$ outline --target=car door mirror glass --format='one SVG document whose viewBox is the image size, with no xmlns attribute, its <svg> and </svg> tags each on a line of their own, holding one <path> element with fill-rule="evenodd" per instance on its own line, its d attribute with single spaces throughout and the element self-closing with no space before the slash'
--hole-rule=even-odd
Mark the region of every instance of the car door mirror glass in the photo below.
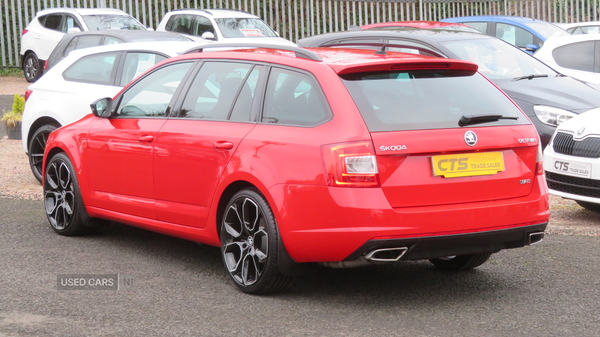
<svg viewBox="0 0 600 337">
<path fill-rule="evenodd" d="M 112 104 L 112 99 L 108 97 L 107 98 L 103 98 L 99 99 L 90 105 L 90 106 L 95 117 L 108 118 L 111 116 Z"/>
</svg>

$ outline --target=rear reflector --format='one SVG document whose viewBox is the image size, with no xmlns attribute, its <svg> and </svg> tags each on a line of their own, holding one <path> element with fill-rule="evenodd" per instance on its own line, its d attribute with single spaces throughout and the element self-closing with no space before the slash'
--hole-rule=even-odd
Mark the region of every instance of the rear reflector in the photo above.
<svg viewBox="0 0 600 337">
<path fill-rule="evenodd" d="M 32 92 L 32 90 L 27 89 L 24 95 L 25 102 L 26 101 L 27 101 L 30 96 L 31 96 Z"/>
<path fill-rule="evenodd" d="M 376 157 L 372 142 L 367 141 L 356 142 L 328 145 L 322 147 L 322 156 L 328 185 L 340 187 L 374 187 L 379 186 L 378 170 Z"/>
</svg>

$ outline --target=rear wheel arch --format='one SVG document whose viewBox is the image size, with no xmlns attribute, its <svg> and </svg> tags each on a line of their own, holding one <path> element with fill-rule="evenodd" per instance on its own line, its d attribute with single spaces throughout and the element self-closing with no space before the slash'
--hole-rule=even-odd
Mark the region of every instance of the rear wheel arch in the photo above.
<svg viewBox="0 0 600 337">
<path fill-rule="evenodd" d="M 45 117 L 38 118 L 30 127 L 26 136 L 27 138 L 27 143 L 28 145 L 31 141 L 33 134 L 41 127 L 45 125 L 52 125 L 57 127 L 57 128 L 62 126 L 60 122 L 59 122 L 55 119 L 54 118 L 45 116 Z"/>
</svg>

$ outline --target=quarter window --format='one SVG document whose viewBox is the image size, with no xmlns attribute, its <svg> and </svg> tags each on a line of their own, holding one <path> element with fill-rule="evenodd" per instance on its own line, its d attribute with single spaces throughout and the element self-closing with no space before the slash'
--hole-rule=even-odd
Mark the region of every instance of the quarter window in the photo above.
<svg viewBox="0 0 600 337">
<path fill-rule="evenodd" d="M 484 34 L 487 34 L 487 29 L 488 23 L 486 22 L 465 22 L 461 24 L 464 24 L 479 31 Z"/>
<path fill-rule="evenodd" d="M 172 97 L 192 64 L 192 62 L 186 62 L 165 66 L 151 73 L 133 85 L 124 93 L 116 110 L 117 116 L 124 117 L 165 117 Z"/>
<path fill-rule="evenodd" d="M 324 96 L 316 81 L 310 76 L 306 74 L 281 68 L 273 68 L 269 77 L 262 119 L 262 123 L 284 124 L 306 126 L 317 125 L 330 119 L 331 113 Z"/>
<path fill-rule="evenodd" d="M 117 52 L 86 56 L 82 58 L 69 67 L 63 74 L 63 78 L 68 81 L 82 82 L 99 84 L 110 85 L 112 84 L 111 77 L 118 54 Z"/>
<path fill-rule="evenodd" d="M 595 41 L 587 41 L 583 42 L 574 43 L 559 47 L 554 50 L 552 54 L 557 64 L 562 67 L 572 69 L 591 72 L 594 72 L 594 59 Z"/>
<path fill-rule="evenodd" d="M 178 116 L 184 118 L 219 120 L 226 120 L 249 121 L 256 85 L 261 67 L 253 70 L 251 64 L 220 62 L 205 62 L 195 78 L 186 97 Z"/>
</svg>

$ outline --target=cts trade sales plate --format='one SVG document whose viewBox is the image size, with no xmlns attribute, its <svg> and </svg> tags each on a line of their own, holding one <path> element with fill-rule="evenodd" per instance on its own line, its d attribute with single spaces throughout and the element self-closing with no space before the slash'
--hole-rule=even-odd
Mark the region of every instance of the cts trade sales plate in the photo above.
<svg viewBox="0 0 600 337">
<path fill-rule="evenodd" d="M 461 177 L 498 174 L 497 173 L 505 170 L 503 156 L 502 152 L 479 152 L 477 153 L 459 154 L 432 156 L 431 158 L 434 176 L 442 176 L 446 178 Z"/>
<path fill-rule="evenodd" d="M 554 169 L 558 172 L 564 173 L 569 175 L 587 178 L 591 178 L 592 168 L 591 163 L 583 163 L 571 161 L 559 160 L 554 160 L 553 165 Z"/>
</svg>

